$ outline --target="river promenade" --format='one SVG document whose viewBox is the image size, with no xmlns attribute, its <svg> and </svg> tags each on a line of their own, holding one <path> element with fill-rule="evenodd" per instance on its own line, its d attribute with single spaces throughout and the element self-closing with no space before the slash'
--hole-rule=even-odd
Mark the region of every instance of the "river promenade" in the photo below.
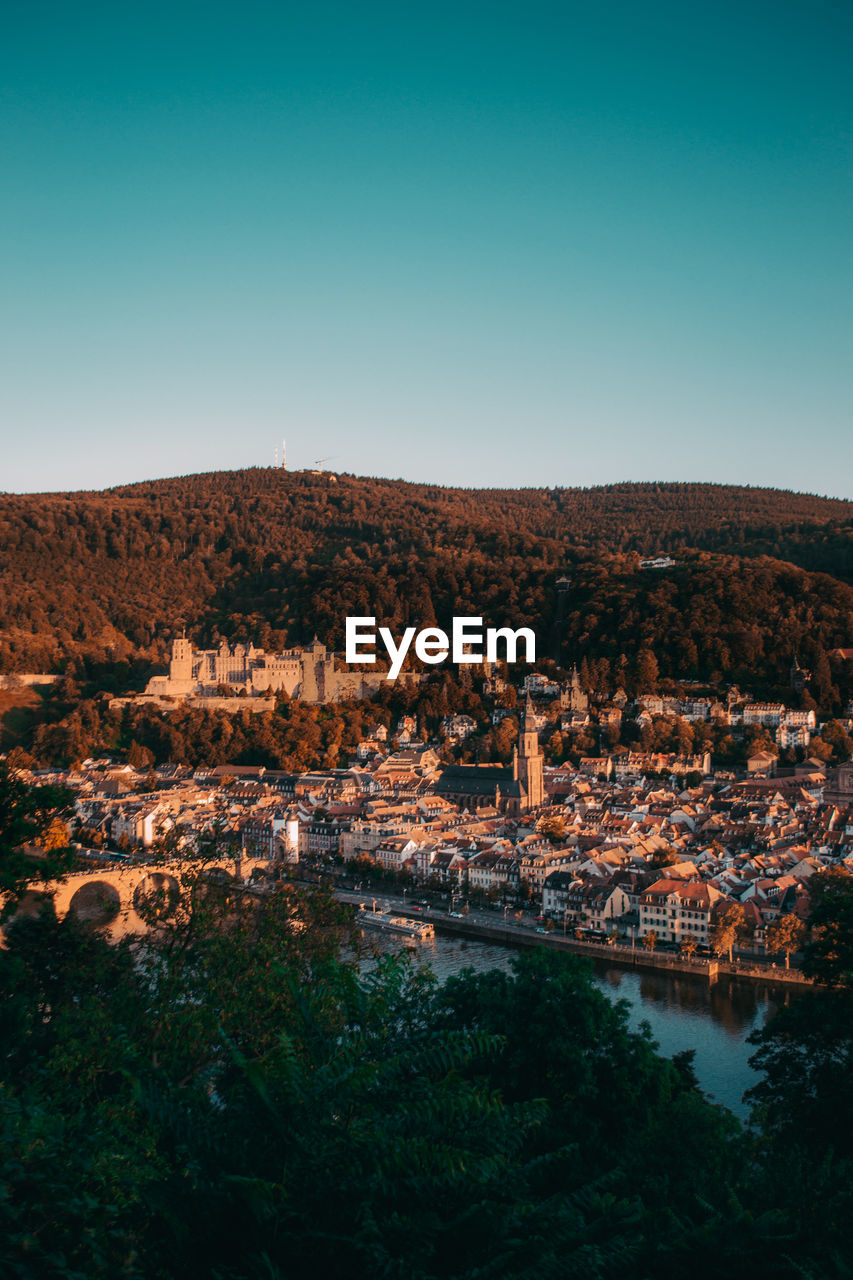
<svg viewBox="0 0 853 1280">
<path fill-rule="evenodd" d="M 444 911 L 427 908 L 416 911 L 402 899 L 383 893 L 376 894 L 336 889 L 335 896 L 341 901 L 371 910 L 374 904 L 392 908 L 395 913 L 433 924 L 437 931 L 471 940 L 507 947 L 524 948 L 543 946 L 568 951 L 629 968 L 662 972 L 686 973 L 713 983 L 722 975 L 763 982 L 778 982 L 803 988 L 813 984 L 799 970 L 749 959 L 728 960 L 716 958 L 687 957 L 671 952 L 659 952 L 625 943 L 607 943 L 583 940 L 559 931 L 543 931 L 529 924 L 494 919 L 494 913 L 473 911 L 463 916 L 453 916 Z"/>
</svg>

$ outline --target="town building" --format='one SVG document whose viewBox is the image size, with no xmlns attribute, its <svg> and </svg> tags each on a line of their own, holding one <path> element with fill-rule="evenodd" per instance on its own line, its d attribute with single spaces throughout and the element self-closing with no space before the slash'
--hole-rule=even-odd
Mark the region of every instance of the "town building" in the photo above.
<svg viewBox="0 0 853 1280">
<path fill-rule="evenodd" d="M 707 946 L 711 935 L 713 911 L 715 904 L 724 900 L 724 895 L 710 884 L 698 881 L 684 881 L 662 877 L 639 896 L 639 938 L 654 933 L 658 941 L 681 943 L 690 937 L 699 945 Z"/>
</svg>

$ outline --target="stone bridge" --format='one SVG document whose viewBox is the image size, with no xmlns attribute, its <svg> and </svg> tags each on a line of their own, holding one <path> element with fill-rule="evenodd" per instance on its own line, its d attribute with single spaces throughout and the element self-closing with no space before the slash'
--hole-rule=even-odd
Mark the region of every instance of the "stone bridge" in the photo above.
<svg viewBox="0 0 853 1280">
<path fill-rule="evenodd" d="M 57 918 L 62 919 L 70 911 L 74 911 L 80 919 L 104 926 L 110 937 L 117 939 L 125 935 L 144 932 L 148 926 L 136 910 L 143 900 L 153 894 L 177 892 L 181 875 L 199 867 L 217 883 L 248 883 L 256 869 L 266 870 L 270 864 L 269 859 L 242 857 L 238 860 L 223 858 L 197 863 L 188 860 L 153 864 L 124 865 L 114 868 L 103 868 L 71 873 L 62 880 L 32 884 L 11 921 L 18 915 L 36 915 L 45 899 L 52 897 Z"/>
</svg>

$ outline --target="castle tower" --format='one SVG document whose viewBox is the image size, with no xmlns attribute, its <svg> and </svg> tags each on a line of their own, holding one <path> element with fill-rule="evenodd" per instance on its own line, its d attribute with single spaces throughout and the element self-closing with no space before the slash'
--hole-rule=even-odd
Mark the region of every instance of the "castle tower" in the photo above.
<svg viewBox="0 0 853 1280">
<path fill-rule="evenodd" d="M 539 748 L 538 733 L 534 726 L 534 709 L 531 696 L 528 690 L 520 724 L 518 746 L 513 758 L 513 776 L 520 784 L 525 796 L 523 807 L 524 811 L 538 807 L 544 803 L 544 791 L 543 756 Z"/>
<path fill-rule="evenodd" d="M 217 684 L 222 683 L 228 683 L 230 679 L 230 669 L 231 657 L 228 642 L 223 636 L 220 641 L 219 647 L 215 654 L 214 665 L 215 672 L 214 677 Z"/>
<path fill-rule="evenodd" d="M 173 640 L 172 647 L 172 655 L 170 665 L 170 680 L 175 681 L 192 680 L 193 649 L 191 641 L 182 636 Z"/>
</svg>

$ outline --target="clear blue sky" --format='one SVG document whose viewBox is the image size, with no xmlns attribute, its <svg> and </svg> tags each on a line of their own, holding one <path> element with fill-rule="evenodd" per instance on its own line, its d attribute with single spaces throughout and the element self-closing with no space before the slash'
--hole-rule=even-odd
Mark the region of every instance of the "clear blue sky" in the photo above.
<svg viewBox="0 0 853 1280">
<path fill-rule="evenodd" d="M 771 485 L 853 497 L 851 302 L 853 298 L 853 9 L 842 0 L 565 3 L 323 3 L 65 3 L 5 0 L 0 21 L 0 489 L 97 488 L 161 475 L 269 464 L 283 435 L 293 468 L 330 454 L 337 470 L 468 485 L 574 485 L 630 479 L 695 479 Z"/>
</svg>

